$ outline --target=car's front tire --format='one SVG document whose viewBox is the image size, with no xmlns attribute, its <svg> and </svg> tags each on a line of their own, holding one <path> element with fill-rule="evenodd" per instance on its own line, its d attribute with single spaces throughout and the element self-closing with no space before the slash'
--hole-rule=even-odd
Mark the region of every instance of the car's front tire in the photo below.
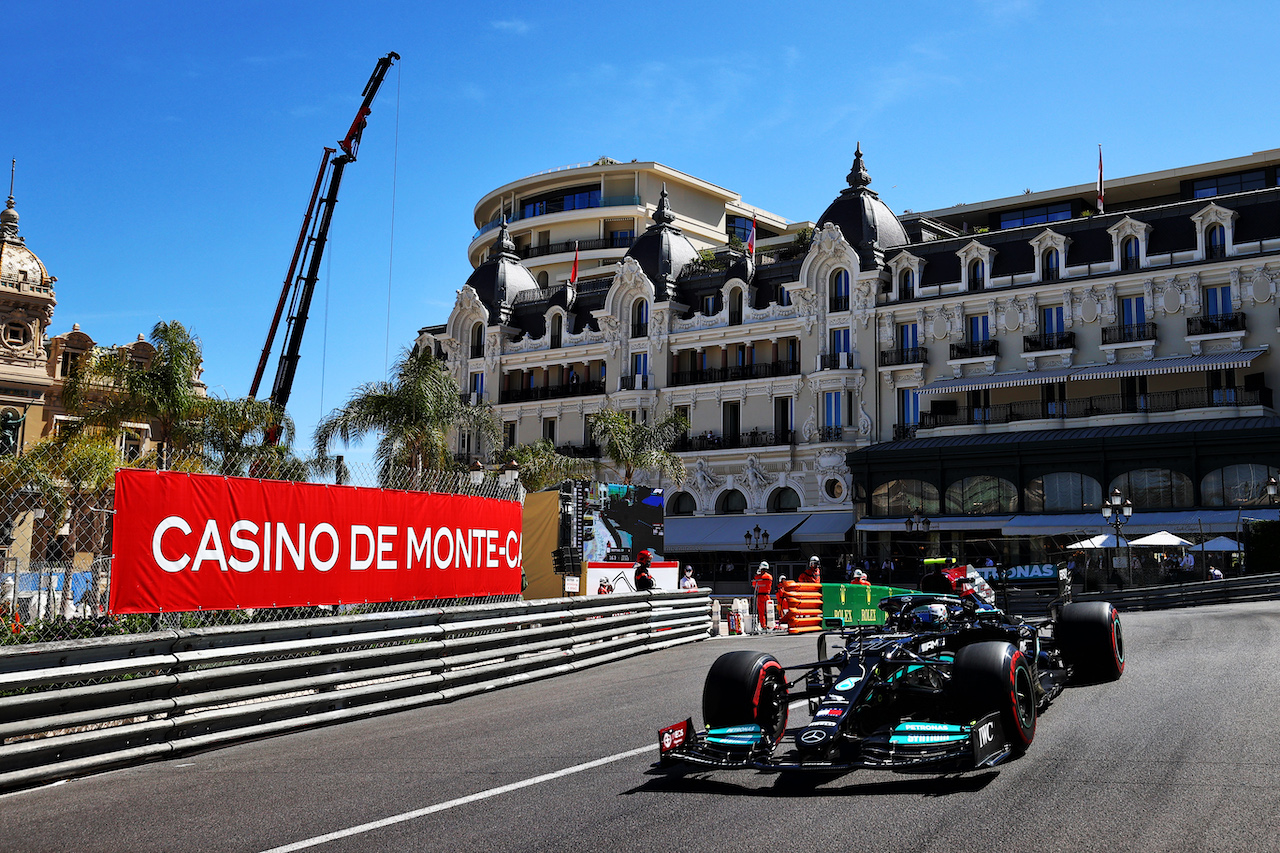
<svg viewBox="0 0 1280 853">
<path fill-rule="evenodd" d="M 1009 643 L 998 641 L 985 641 L 962 647 L 956 654 L 951 678 L 952 691 L 961 708 L 975 720 L 994 711 L 999 711 L 1002 726 L 1015 754 L 1022 754 L 1034 740 L 1037 720 L 1037 698 L 1035 690 L 1035 673 L 1026 655 Z"/>
<path fill-rule="evenodd" d="M 766 653 L 750 651 L 733 651 L 720 656 L 707 674 L 703 692 L 703 717 L 707 729 L 752 724 L 759 725 L 771 743 L 777 744 L 785 731 L 788 713 L 788 693 L 784 670 L 776 658 Z"/>
<path fill-rule="evenodd" d="M 1086 682 L 1116 681 L 1122 675 L 1125 665 L 1123 634 L 1118 610 L 1108 602 L 1079 602 L 1064 604 L 1055 626 L 1055 638 L 1064 659 L 1072 668 L 1075 680 Z"/>
</svg>

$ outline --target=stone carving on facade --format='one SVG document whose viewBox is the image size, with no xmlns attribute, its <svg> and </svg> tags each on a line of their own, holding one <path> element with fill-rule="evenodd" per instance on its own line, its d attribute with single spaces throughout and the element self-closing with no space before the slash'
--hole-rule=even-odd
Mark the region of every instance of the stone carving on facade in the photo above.
<svg viewBox="0 0 1280 853">
<path fill-rule="evenodd" d="M 707 462 L 705 458 L 699 458 L 694 464 L 688 483 L 696 498 L 698 506 L 705 508 L 711 506 L 712 499 L 715 493 L 725 482 L 725 478 L 715 473 Z"/>
<path fill-rule="evenodd" d="M 499 332 L 495 329 L 488 331 L 485 350 L 485 360 L 486 368 L 490 371 L 496 371 L 498 367 L 501 351 L 501 340 Z"/>
<path fill-rule="evenodd" d="M 838 226 L 830 222 L 814 233 L 809 253 L 817 260 L 842 259 L 852 255 L 853 249 L 845 240 Z"/>
<path fill-rule="evenodd" d="M 1200 313 L 1201 309 L 1201 300 L 1200 277 L 1199 272 L 1193 272 L 1188 277 L 1188 284 L 1185 291 L 1186 303 L 1189 314 L 1195 315 Z"/>
<path fill-rule="evenodd" d="M 642 288 L 648 281 L 638 260 L 628 255 L 623 258 L 619 265 L 618 271 L 615 275 L 612 286 L 615 291 L 621 293 L 633 287 Z"/>
<path fill-rule="evenodd" d="M 489 312 L 475 289 L 469 285 L 465 285 L 457 291 L 456 310 L 475 317 L 487 322 L 489 318 Z"/>
<path fill-rule="evenodd" d="M 750 454 L 741 472 L 741 481 L 750 495 L 753 505 L 759 506 L 764 504 L 765 491 L 777 480 L 777 475 L 769 472 L 760 464 L 756 454 Z"/>
<path fill-rule="evenodd" d="M 799 317 L 805 328 L 806 334 L 811 334 L 816 318 L 816 310 L 817 302 L 816 295 L 810 290 L 806 288 L 799 288 L 791 292 L 792 299 Z"/>
<path fill-rule="evenodd" d="M 1254 267 L 1250 280 L 1250 286 L 1251 298 L 1255 303 L 1268 302 L 1275 298 L 1276 292 L 1275 275 L 1262 264 Z"/>
<path fill-rule="evenodd" d="M 873 422 L 865 406 L 865 400 L 860 398 L 858 405 L 858 434 L 865 437 L 870 436 L 873 426 Z"/>
<path fill-rule="evenodd" d="M 618 318 L 610 314 L 604 314 L 597 319 L 601 329 L 609 356 L 613 358 L 617 356 L 621 342 L 621 323 Z"/>
<path fill-rule="evenodd" d="M 801 436 L 805 442 L 812 442 L 817 434 L 817 425 L 816 412 L 814 406 L 810 404 L 810 409 L 809 416 L 801 427 Z M 886 379 L 891 378 L 886 373 Z"/>
<path fill-rule="evenodd" d="M 456 367 L 460 358 L 461 343 L 451 337 L 440 338 L 439 341 L 445 356 L 446 363 L 452 367 Z"/>
</svg>

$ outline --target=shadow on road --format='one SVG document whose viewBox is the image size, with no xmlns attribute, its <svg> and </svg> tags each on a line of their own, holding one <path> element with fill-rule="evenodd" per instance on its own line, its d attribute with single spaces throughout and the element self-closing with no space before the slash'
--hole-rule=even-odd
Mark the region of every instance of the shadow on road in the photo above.
<svg viewBox="0 0 1280 853">
<path fill-rule="evenodd" d="M 999 776 L 998 771 L 992 770 L 972 774 L 937 776 L 904 776 L 874 771 L 858 774 L 859 781 L 852 781 L 853 772 L 835 776 L 811 773 L 779 774 L 771 786 L 755 787 L 725 780 L 705 771 L 682 772 L 678 771 L 650 771 L 652 778 L 624 793 L 630 795 L 644 792 L 717 794 L 721 795 L 775 798 L 814 796 L 905 795 L 931 797 L 940 797 L 982 790 Z"/>
</svg>

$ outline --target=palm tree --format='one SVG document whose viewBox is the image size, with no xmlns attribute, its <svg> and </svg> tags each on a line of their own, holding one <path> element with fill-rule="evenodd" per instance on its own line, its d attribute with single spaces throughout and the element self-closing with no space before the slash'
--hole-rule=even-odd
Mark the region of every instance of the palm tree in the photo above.
<svg viewBox="0 0 1280 853">
<path fill-rule="evenodd" d="M 170 468 L 172 451 L 188 447 L 202 454 L 211 423 L 239 423 L 248 433 L 284 423 L 284 416 L 276 407 L 264 402 L 219 400 L 207 397 L 198 380 L 202 364 L 202 345 L 179 321 L 159 322 L 154 326 L 149 339 L 156 352 L 149 361 L 138 361 L 128 348 L 98 349 L 83 355 L 63 385 L 63 397 L 68 410 L 81 418 L 69 431 L 100 431 L 113 436 L 130 423 L 148 423 L 153 429 L 158 452 L 157 468 Z"/>
<path fill-rule="evenodd" d="M 384 486 L 405 486 L 398 479 L 402 472 L 410 472 L 414 485 L 421 485 L 424 472 L 454 470 L 459 468 L 450 449 L 449 437 L 457 430 L 471 431 L 492 447 L 500 438 L 500 427 L 488 403 L 469 405 L 463 401 L 460 387 L 443 363 L 427 351 L 416 347 L 403 354 L 394 366 L 392 380 L 366 383 L 356 389 L 346 403 L 322 419 L 315 431 L 314 448 L 317 457 L 325 458 L 337 440 L 348 446 L 371 432 L 379 433 L 375 456 L 379 464 L 379 483 Z"/>
<path fill-rule="evenodd" d="M 206 470 L 228 476 L 243 476 L 247 473 L 259 478 L 298 480 L 306 479 L 308 473 L 306 461 L 295 458 L 291 449 L 295 428 L 293 421 L 272 403 L 251 398 L 227 399 L 208 398 L 199 431 L 193 435 L 193 443 L 201 448 Z"/>
<path fill-rule="evenodd" d="M 651 470 L 679 485 L 686 479 L 686 473 L 683 462 L 671 449 L 681 434 L 689 428 L 688 420 L 675 411 L 658 420 L 644 422 L 633 418 L 632 414 L 618 409 L 610 402 L 604 409 L 587 417 L 592 434 L 601 444 L 604 455 L 612 461 L 622 475 L 622 484 L 630 485 L 636 470 Z"/>
<path fill-rule="evenodd" d="M 519 478 L 525 490 L 530 492 L 539 491 L 571 479 L 592 479 L 600 465 L 593 460 L 575 458 L 559 453 L 551 441 L 544 438 L 530 444 L 512 446 L 504 451 L 501 458 L 503 462 L 514 462 L 519 465 Z"/>
</svg>

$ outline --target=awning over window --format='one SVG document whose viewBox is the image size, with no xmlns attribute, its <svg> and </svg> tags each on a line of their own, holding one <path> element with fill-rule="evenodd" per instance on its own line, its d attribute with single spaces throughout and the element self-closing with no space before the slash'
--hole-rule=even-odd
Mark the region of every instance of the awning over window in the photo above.
<svg viewBox="0 0 1280 853">
<path fill-rule="evenodd" d="M 717 550 L 740 551 L 744 549 L 744 535 L 758 524 L 762 531 L 768 530 L 770 542 L 776 542 L 804 523 L 810 516 L 804 513 L 770 513 L 753 515 L 687 516 L 667 517 L 665 521 L 664 552 L 686 552 L 702 550 Z"/>
<path fill-rule="evenodd" d="M 996 516 L 952 516 L 930 517 L 929 531 L 999 530 L 1010 520 L 1011 516 L 1003 514 Z M 906 532 L 906 517 L 895 517 L 893 518 L 863 518 L 856 523 L 857 530 L 868 532 Z"/>
<path fill-rule="evenodd" d="M 1149 375 L 1247 367 L 1258 356 L 1265 353 L 1267 349 L 1253 349 L 1224 353 L 1218 353 L 1195 356 L 1177 356 L 1075 369 L 1070 376 L 1070 380 L 1102 379 L 1138 375 Z"/>
<path fill-rule="evenodd" d="M 1202 532 L 1216 534 L 1233 533 L 1250 520 L 1280 520 L 1280 508 L 1260 507 L 1246 507 L 1239 509 L 1135 511 L 1129 522 L 1122 526 L 1122 534 L 1129 538 L 1167 530 L 1188 539 Z M 1005 536 L 1049 535 L 1090 535 L 1112 531 L 1112 526 L 1104 520 L 1100 512 L 1014 516 L 1001 529 Z"/>
<path fill-rule="evenodd" d="M 1052 382 L 1063 381 L 1079 368 L 1055 368 L 1046 370 L 1027 371 L 937 380 L 915 390 L 919 394 L 934 394 L 983 389 L 1044 384 Z"/>
<path fill-rule="evenodd" d="M 792 542 L 825 543 L 842 543 L 847 540 L 849 531 L 854 522 L 853 515 L 849 510 L 844 511 L 812 514 L 791 534 Z"/>
</svg>

